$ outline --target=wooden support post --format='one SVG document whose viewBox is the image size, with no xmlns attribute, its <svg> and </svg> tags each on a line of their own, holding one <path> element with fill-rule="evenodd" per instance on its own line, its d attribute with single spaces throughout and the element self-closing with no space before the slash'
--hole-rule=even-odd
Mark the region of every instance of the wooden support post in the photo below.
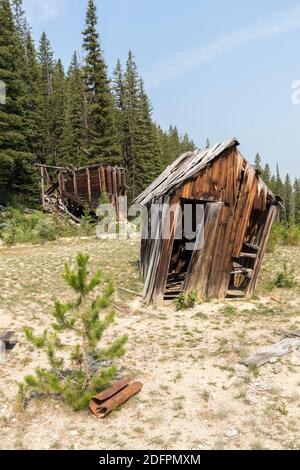
<svg viewBox="0 0 300 470">
<path fill-rule="evenodd" d="M 117 178 L 116 168 L 115 170 L 113 167 L 112 174 L 113 189 L 113 193 L 116 197 L 118 195 Z"/>
<path fill-rule="evenodd" d="M 77 180 L 76 173 L 74 170 L 73 175 L 73 179 L 74 193 L 76 197 L 77 199 L 78 197 L 78 193 Z"/>
<path fill-rule="evenodd" d="M 60 191 L 61 199 L 64 203 L 64 192 L 65 188 L 64 181 L 64 176 L 62 172 L 60 172 L 59 177 L 59 187 Z"/>
<path fill-rule="evenodd" d="M 102 195 L 107 192 L 107 188 L 105 174 L 105 170 L 103 166 L 101 165 L 98 169 L 99 174 L 100 190 Z"/>
<path fill-rule="evenodd" d="M 256 288 L 257 282 L 258 282 L 258 278 L 262 264 L 266 250 L 269 237 L 272 227 L 273 223 L 278 212 L 277 206 L 271 206 L 270 208 L 264 228 L 262 238 L 260 244 L 260 248 L 257 256 L 255 265 L 254 270 L 254 274 L 248 286 L 246 293 L 246 297 L 252 296 Z"/>
<path fill-rule="evenodd" d="M 91 206 L 92 200 L 91 187 L 90 172 L 89 168 L 86 169 L 87 175 L 88 191 L 88 198 L 89 206 Z"/>
<path fill-rule="evenodd" d="M 45 192 L 44 175 L 44 167 L 42 166 L 40 167 L 41 179 L 41 185 L 42 201 L 42 205 L 44 209 L 45 207 Z"/>
</svg>

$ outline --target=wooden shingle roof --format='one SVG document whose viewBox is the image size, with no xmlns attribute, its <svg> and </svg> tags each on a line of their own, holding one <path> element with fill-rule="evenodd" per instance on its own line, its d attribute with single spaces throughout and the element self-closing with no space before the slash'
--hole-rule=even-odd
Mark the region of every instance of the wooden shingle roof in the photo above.
<svg viewBox="0 0 300 470">
<path fill-rule="evenodd" d="M 142 193 L 138 197 L 134 202 L 142 205 L 146 205 L 152 200 L 168 194 L 175 188 L 180 186 L 188 180 L 191 179 L 218 157 L 226 150 L 239 145 L 239 142 L 234 138 L 224 142 L 216 144 L 210 148 L 201 150 L 197 150 L 183 154 L 163 171 L 159 177 Z"/>
</svg>

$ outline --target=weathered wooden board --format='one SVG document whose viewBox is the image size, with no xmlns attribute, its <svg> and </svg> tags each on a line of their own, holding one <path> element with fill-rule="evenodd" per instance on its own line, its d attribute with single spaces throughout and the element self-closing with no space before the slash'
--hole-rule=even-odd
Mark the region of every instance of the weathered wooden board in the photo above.
<svg viewBox="0 0 300 470">
<path fill-rule="evenodd" d="M 272 359 L 277 357 L 281 357 L 287 354 L 294 348 L 298 347 L 300 344 L 300 338 L 287 338 L 269 347 L 264 348 L 263 350 L 255 354 L 247 359 L 242 363 L 248 366 L 253 365 L 259 367 L 267 363 Z"/>
<path fill-rule="evenodd" d="M 258 280 L 258 278 L 264 257 L 267 247 L 268 240 L 272 227 L 274 221 L 277 214 L 278 210 L 276 206 L 271 206 L 265 223 L 263 231 L 262 238 L 260 242 L 260 248 L 256 260 L 254 270 L 254 274 L 250 282 L 246 292 L 247 296 L 252 296 L 255 290 Z"/>
<path fill-rule="evenodd" d="M 200 300 L 204 300 L 208 281 L 207 273 L 210 269 L 214 251 L 216 238 L 220 219 L 224 203 L 208 203 L 205 212 L 204 239 L 204 245 L 198 250 L 194 250 L 184 286 L 184 290 L 189 291 L 197 291 Z M 203 230 L 203 227 L 199 227 L 198 230 L 199 231 L 196 243 L 199 242 L 198 237 L 202 237 L 201 231 Z"/>
</svg>

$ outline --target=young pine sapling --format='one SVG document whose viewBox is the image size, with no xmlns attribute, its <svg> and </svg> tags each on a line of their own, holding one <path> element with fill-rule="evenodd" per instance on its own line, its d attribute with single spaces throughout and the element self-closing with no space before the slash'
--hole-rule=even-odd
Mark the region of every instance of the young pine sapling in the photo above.
<svg viewBox="0 0 300 470">
<path fill-rule="evenodd" d="M 55 301 L 53 315 L 52 332 L 45 330 L 41 336 L 35 336 L 32 328 L 28 327 L 24 329 L 28 341 L 37 348 L 42 349 L 46 352 L 50 367 L 36 369 L 35 375 L 28 375 L 19 386 L 19 397 L 23 408 L 32 396 L 40 395 L 45 396 L 56 396 L 71 405 L 74 410 L 80 410 L 86 407 L 92 397 L 107 387 L 115 377 L 117 370 L 112 361 L 125 353 L 124 347 L 127 341 L 127 335 L 117 339 L 104 349 L 99 348 L 99 343 L 106 329 L 114 322 L 115 314 L 111 307 L 114 290 L 112 282 L 107 282 L 101 294 L 91 299 L 91 294 L 101 283 L 101 275 L 99 271 L 90 277 L 88 270 L 89 255 L 80 253 L 76 258 L 77 266 L 74 271 L 70 264 L 66 263 L 63 277 L 68 286 L 76 293 L 76 300 L 64 303 L 58 300 Z M 64 332 L 72 333 L 75 342 L 71 347 L 62 340 Z M 69 351 L 69 355 L 66 359 L 65 354 L 58 355 L 59 351 Z"/>
</svg>

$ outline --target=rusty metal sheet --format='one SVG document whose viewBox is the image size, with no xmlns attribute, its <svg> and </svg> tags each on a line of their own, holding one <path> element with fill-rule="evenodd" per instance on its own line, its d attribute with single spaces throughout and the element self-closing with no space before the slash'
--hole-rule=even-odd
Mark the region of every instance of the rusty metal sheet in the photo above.
<svg viewBox="0 0 300 470">
<path fill-rule="evenodd" d="M 128 379 L 121 381 L 117 382 L 109 388 L 94 397 L 93 396 L 93 400 L 97 401 L 98 406 L 103 402 L 104 402 L 115 395 L 129 385 L 132 381 L 132 379 Z"/>
<path fill-rule="evenodd" d="M 134 382 L 129 385 L 130 381 L 124 386 L 120 390 L 120 385 L 122 382 L 116 384 L 106 391 L 98 395 L 92 399 L 89 405 L 91 412 L 95 415 L 100 418 L 104 418 L 114 410 L 118 407 L 126 403 L 130 398 L 139 393 L 143 386 L 142 382 Z M 104 395 L 105 396 L 109 396 L 111 397 L 104 401 L 98 399 L 99 395 L 102 399 Z M 117 392 L 112 394 L 112 390 L 116 390 L 119 389 Z M 123 381 L 124 383 L 129 381 Z"/>
</svg>

